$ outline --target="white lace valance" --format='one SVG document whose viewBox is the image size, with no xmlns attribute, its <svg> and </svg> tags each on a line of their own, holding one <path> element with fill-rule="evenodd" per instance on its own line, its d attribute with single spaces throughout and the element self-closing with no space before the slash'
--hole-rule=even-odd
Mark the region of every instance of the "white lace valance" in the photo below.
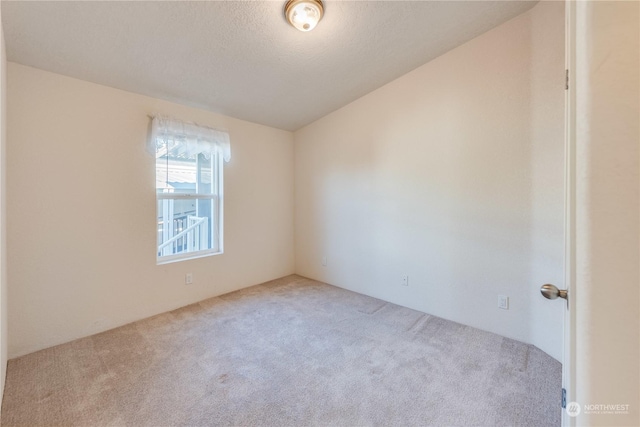
<svg viewBox="0 0 640 427">
<path fill-rule="evenodd" d="M 195 155 L 202 153 L 205 157 L 209 158 L 211 153 L 216 151 L 222 154 L 225 162 L 229 162 L 230 158 L 230 144 L 229 133 L 193 123 L 184 122 L 176 119 L 158 115 L 153 115 L 152 120 L 151 133 L 146 150 L 155 155 L 166 150 L 177 151 L 189 157 Z"/>
</svg>

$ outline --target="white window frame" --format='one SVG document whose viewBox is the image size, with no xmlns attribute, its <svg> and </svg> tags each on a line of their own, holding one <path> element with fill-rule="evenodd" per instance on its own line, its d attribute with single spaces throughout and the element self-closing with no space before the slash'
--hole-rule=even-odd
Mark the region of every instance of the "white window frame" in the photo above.
<svg viewBox="0 0 640 427">
<path fill-rule="evenodd" d="M 211 194 L 161 193 L 156 190 L 156 223 L 159 216 L 159 201 L 164 200 L 212 200 L 212 222 L 210 231 L 213 249 L 188 252 L 163 256 L 158 253 L 159 242 L 157 237 L 155 246 L 156 254 L 156 261 L 158 265 L 193 259 L 222 254 L 224 253 L 224 248 L 223 244 L 224 240 L 224 218 L 223 214 L 224 210 L 224 197 L 223 193 L 224 183 L 223 155 L 215 149 L 211 154 L 212 186 L 212 190 Z"/>
</svg>

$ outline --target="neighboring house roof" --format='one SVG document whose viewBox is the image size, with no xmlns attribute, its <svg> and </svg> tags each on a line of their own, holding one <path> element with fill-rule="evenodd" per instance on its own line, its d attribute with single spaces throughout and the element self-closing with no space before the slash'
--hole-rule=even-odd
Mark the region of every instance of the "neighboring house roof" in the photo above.
<svg viewBox="0 0 640 427">
<path fill-rule="evenodd" d="M 197 179 L 196 167 L 195 162 L 181 162 L 169 161 L 168 167 L 158 162 L 156 165 L 156 189 L 170 189 L 191 190 L 195 191 Z M 202 181 L 206 182 L 210 182 L 211 174 L 207 168 L 202 174 Z"/>
</svg>

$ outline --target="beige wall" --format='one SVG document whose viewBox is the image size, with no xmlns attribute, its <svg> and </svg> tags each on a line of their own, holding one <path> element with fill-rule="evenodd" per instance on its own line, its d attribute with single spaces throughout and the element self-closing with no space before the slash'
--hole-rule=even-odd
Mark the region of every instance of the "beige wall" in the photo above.
<svg viewBox="0 0 640 427">
<path fill-rule="evenodd" d="M 563 284 L 564 7 L 562 3 L 541 3 L 528 12 L 451 51 L 341 109 L 296 132 L 296 270 L 299 274 L 533 344 L 560 360 L 562 352 L 562 303 L 543 301 L 538 288 L 545 283 Z M 496 308 L 499 293 L 510 297 L 509 311 Z M 409 275 L 409 287 L 401 286 L 401 276 Z"/>
<path fill-rule="evenodd" d="M 4 35 L 2 27 L 1 13 L 0 15 L 0 401 L 1 403 L 5 383 L 8 354 L 8 336 L 7 271 L 6 234 L 6 119 L 6 72 L 7 66 Z"/>
<path fill-rule="evenodd" d="M 615 404 L 630 405 L 629 415 L 587 414 L 585 406 L 576 421 L 578 425 L 640 426 L 640 303 L 639 228 L 640 54 L 640 2 L 577 2 L 576 68 L 577 98 L 576 166 L 577 170 L 577 295 L 576 402 L 582 405 Z"/>
<path fill-rule="evenodd" d="M 9 316 L 9 356 L 13 357 L 108 329 L 213 296 L 289 274 L 294 273 L 293 230 L 293 138 L 291 133 L 58 75 L 9 62 L 8 69 L 8 132 L 7 159 L 8 229 L 9 297 L 11 301 Z M 232 161 L 225 165 L 225 254 L 156 266 L 155 195 L 154 158 L 145 151 L 149 120 L 147 115 L 154 112 L 229 130 L 232 143 Z M 186 272 L 193 272 L 194 284 L 187 286 L 183 282 Z"/>
</svg>

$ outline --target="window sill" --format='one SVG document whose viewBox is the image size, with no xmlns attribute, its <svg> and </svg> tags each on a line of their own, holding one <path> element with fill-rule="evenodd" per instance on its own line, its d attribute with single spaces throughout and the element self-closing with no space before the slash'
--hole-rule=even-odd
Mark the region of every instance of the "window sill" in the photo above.
<svg viewBox="0 0 640 427">
<path fill-rule="evenodd" d="M 171 255 L 163 257 L 157 257 L 157 265 L 160 265 L 195 259 L 223 254 L 223 251 L 216 251 L 213 250 L 209 251 L 205 251 L 193 252 L 188 254 L 182 255 Z"/>
</svg>

